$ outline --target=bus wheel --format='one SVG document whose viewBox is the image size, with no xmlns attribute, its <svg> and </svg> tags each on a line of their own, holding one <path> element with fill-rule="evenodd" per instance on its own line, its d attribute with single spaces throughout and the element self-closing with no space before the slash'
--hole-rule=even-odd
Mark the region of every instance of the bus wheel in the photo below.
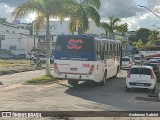
<svg viewBox="0 0 160 120">
<path fill-rule="evenodd" d="M 160 102 L 160 90 L 158 93 L 158 99 Z"/>
<path fill-rule="evenodd" d="M 116 74 L 112 77 L 115 78 L 116 78 L 119 70 L 119 68 L 118 66 Z"/>
<path fill-rule="evenodd" d="M 68 83 L 73 86 L 74 86 L 78 85 L 78 81 L 76 80 L 68 80 Z"/>
<path fill-rule="evenodd" d="M 100 86 L 104 86 L 106 82 L 106 77 L 107 73 L 105 71 L 103 78 L 104 79 L 100 82 L 99 83 Z"/>
</svg>

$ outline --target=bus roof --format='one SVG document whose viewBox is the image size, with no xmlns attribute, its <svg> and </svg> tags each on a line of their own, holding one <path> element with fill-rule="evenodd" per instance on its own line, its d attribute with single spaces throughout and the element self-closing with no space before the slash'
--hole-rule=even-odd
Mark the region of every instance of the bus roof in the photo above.
<svg viewBox="0 0 160 120">
<path fill-rule="evenodd" d="M 113 39 L 105 38 L 99 37 L 95 37 L 88 35 L 60 35 L 57 37 L 65 37 L 69 36 L 78 37 L 78 36 L 82 38 L 88 37 L 92 39 L 95 39 L 97 41 L 112 42 L 115 43 L 119 43 L 120 45 L 121 41 L 116 39 L 115 40 Z"/>
<path fill-rule="evenodd" d="M 96 38 L 94 39 L 98 41 L 102 41 L 106 42 L 107 41 L 108 42 L 121 43 L 121 41 L 116 39 L 114 40 L 115 39 L 103 38 Z"/>
</svg>

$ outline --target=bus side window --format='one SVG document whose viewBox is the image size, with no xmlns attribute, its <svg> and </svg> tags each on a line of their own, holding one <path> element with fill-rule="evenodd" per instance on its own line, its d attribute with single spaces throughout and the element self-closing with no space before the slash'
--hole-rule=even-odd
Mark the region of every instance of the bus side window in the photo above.
<svg viewBox="0 0 160 120">
<path fill-rule="evenodd" d="M 112 43 L 108 42 L 110 43 L 107 43 L 108 51 L 108 58 L 112 57 L 111 56 L 111 51 L 110 44 Z"/>
<path fill-rule="evenodd" d="M 100 52 L 100 43 L 97 42 L 96 45 L 96 59 L 99 60 L 101 59 Z"/>
<path fill-rule="evenodd" d="M 110 57 L 114 57 L 112 56 L 113 52 L 112 43 L 110 43 Z"/>
<path fill-rule="evenodd" d="M 114 57 L 115 53 L 115 44 L 113 42 L 112 47 L 112 57 Z"/>
<path fill-rule="evenodd" d="M 105 53 L 104 55 L 105 52 L 104 51 L 104 46 L 101 46 L 101 50 L 100 55 L 101 60 L 104 60 Z"/>
<path fill-rule="evenodd" d="M 116 56 L 118 56 L 118 44 L 116 44 Z"/>
<path fill-rule="evenodd" d="M 104 49 L 105 59 L 108 57 L 108 43 L 105 43 L 105 48 L 104 46 L 105 51 Z"/>
</svg>

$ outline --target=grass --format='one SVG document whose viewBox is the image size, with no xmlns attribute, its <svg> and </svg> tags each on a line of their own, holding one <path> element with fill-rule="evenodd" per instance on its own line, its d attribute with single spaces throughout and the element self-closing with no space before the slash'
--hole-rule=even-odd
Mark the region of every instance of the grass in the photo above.
<svg viewBox="0 0 160 120">
<path fill-rule="evenodd" d="M 3 75 L 11 74 L 16 73 L 28 71 L 37 70 L 45 69 L 45 66 L 47 65 L 44 64 L 43 63 L 41 67 L 36 67 L 36 65 L 32 66 L 31 65 L 31 61 L 29 60 L 0 60 L 0 76 Z M 51 63 L 51 67 L 53 66 Z"/>
<path fill-rule="evenodd" d="M 0 67 L 7 67 L 20 66 L 24 66 L 28 65 L 29 67 L 30 63 L 30 60 L 0 60 Z"/>
<path fill-rule="evenodd" d="M 49 83 L 55 81 L 54 77 L 51 75 L 46 75 L 42 76 L 35 78 L 32 79 L 27 81 L 26 83 L 35 84 L 42 84 Z"/>
</svg>

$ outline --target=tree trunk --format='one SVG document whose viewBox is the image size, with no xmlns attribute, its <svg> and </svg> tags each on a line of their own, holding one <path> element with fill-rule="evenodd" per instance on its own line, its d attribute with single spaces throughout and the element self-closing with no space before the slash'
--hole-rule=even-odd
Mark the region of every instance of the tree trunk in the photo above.
<svg viewBox="0 0 160 120">
<path fill-rule="evenodd" d="M 78 35 L 82 35 L 83 33 L 83 31 L 81 27 L 78 27 Z"/>
<path fill-rule="evenodd" d="M 47 20 L 46 33 L 46 75 L 51 75 L 50 64 L 50 55 L 51 51 L 50 48 L 51 50 L 50 38 L 49 25 L 49 16 L 47 16 Z"/>
</svg>

